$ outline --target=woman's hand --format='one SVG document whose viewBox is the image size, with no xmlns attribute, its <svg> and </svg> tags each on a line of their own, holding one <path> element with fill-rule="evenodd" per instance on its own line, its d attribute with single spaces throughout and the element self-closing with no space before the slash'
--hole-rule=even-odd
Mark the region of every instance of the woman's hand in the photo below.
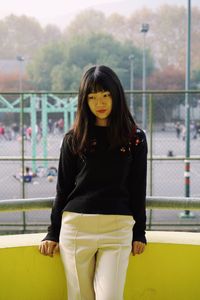
<svg viewBox="0 0 200 300">
<path fill-rule="evenodd" d="M 132 253 L 134 257 L 136 254 L 140 254 L 144 252 L 146 244 L 138 241 L 134 241 L 132 244 Z"/>
<path fill-rule="evenodd" d="M 56 242 L 48 240 L 45 240 L 44 242 L 43 240 L 39 246 L 39 252 L 44 255 L 48 256 L 53 257 L 53 255 L 57 252 L 59 248 L 59 244 Z"/>
</svg>

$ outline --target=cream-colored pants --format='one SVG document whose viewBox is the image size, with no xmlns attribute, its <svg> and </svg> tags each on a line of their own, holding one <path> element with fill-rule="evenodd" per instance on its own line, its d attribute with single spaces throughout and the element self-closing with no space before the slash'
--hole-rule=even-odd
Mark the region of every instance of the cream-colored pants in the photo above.
<svg viewBox="0 0 200 300">
<path fill-rule="evenodd" d="M 60 235 L 60 243 L 59 243 L 61 258 L 64 266 L 67 282 L 68 296 L 68 300 L 123 300 L 123 293 L 130 252 L 131 252 L 132 230 L 134 221 L 132 216 L 116 215 L 82 214 L 78 213 L 64 212 L 62 218 L 62 223 Z"/>
</svg>

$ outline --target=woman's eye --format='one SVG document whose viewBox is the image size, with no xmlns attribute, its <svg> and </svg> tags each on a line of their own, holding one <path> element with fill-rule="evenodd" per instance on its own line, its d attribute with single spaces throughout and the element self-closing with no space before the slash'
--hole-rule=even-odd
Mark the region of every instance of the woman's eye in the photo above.
<svg viewBox="0 0 200 300">
<path fill-rule="evenodd" d="M 106 95 L 105 93 L 103 97 L 109 97 L 111 95 L 107 93 Z"/>
<path fill-rule="evenodd" d="M 88 96 L 88 100 L 93 100 L 95 98 L 92 96 Z"/>
</svg>

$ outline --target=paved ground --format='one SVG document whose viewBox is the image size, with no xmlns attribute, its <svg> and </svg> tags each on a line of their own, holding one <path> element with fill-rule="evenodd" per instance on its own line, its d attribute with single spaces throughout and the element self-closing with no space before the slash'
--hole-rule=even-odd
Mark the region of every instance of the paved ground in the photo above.
<svg viewBox="0 0 200 300">
<path fill-rule="evenodd" d="M 181 161 L 155 161 L 153 164 L 153 195 L 159 196 L 184 196 L 184 163 Z M 159 224 L 151 229 L 174 229 L 185 230 L 183 229 L 198 231 L 200 230 L 200 211 L 195 213 L 195 218 L 191 219 L 184 219 L 180 218 L 180 211 L 153 210 L 153 224 Z M 0 161 L 0 199 L 12 199 L 21 198 L 21 183 L 12 176 L 20 171 L 20 162 Z M 160 156 L 167 156 L 168 152 L 172 151 L 175 156 L 185 155 L 185 141 L 176 138 L 175 132 L 160 132 L 153 135 L 153 155 Z M 53 197 L 55 193 L 56 178 L 50 184 L 46 177 L 35 177 L 32 183 L 28 183 L 25 190 L 27 198 L 32 197 Z M 200 161 L 192 161 L 191 166 L 191 196 L 200 197 Z M 0 156 L 4 156 L 15 157 L 20 155 L 21 147 L 19 141 L 4 141 L 0 140 Z M 49 211 L 34 211 L 36 212 L 26 213 L 26 219 L 27 223 L 38 224 L 46 224 L 39 230 L 46 230 L 46 225 L 49 221 Z M 62 139 L 62 135 L 50 135 L 48 138 L 48 156 L 54 157 L 58 157 L 60 144 Z M 22 222 L 22 213 L 0 213 L 0 224 L 10 223 L 14 224 Z M 196 155 L 200 156 L 200 136 L 196 139 L 191 139 L 191 155 Z M 31 155 L 31 144 L 28 140 L 25 144 L 25 155 Z M 37 156 L 42 156 L 43 152 L 42 140 L 37 145 Z M 49 166 L 53 166 L 57 167 L 57 161 L 49 162 Z M 8 228 L 15 229 L 16 227 L 10 227 L 0 226 L 1 230 Z M 148 181 L 147 195 L 149 195 L 150 191 L 149 180 Z M 42 166 L 42 162 L 37 162 L 37 166 Z M 149 211 L 147 211 L 148 220 L 149 222 Z M 26 165 L 32 166 L 28 162 Z M 172 227 L 168 224 L 173 224 Z M 178 225 L 177 228 L 174 224 Z"/>
</svg>

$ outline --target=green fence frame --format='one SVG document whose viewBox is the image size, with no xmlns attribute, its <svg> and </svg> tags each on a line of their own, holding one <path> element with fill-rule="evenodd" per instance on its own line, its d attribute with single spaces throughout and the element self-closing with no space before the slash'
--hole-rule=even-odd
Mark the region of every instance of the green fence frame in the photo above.
<svg viewBox="0 0 200 300">
<path fill-rule="evenodd" d="M 65 129 L 67 129 L 69 123 L 72 123 L 74 120 L 74 115 L 77 105 L 77 94 L 79 93 L 73 91 L 65 92 L 29 92 L 17 93 L 8 92 L 0 94 L 0 102 L 6 105 L 6 107 L 12 111 L 12 106 L 6 99 L 4 102 L 5 97 L 9 95 L 16 96 L 18 95 L 20 97 L 14 103 L 18 105 L 16 109 L 20 112 L 20 128 L 23 128 L 24 122 L 24 113 L 27 112 L 27 108 L 24 107 L 25 99 L 29 96 L 33 99 L 30 109 L 35 111 L 35 99 L 38 97 L 42 97 L 42 105 L 43 119 L 47 121 L 47 116 L 48 112 L 54 112 L 61 111 L 66 113 L 64 115 Z M 149 110 L 148 114 L 149 120 L 148 132 L 149 134 L 149 142 L 148 140 L 149 148 L 148 154 L 149 168 L 148 172 L 149 180 L 149 196 L 152 197 L 153 192 L 152 188 L 153 184 L 153 170 L 152 166 L 154 160 L 160 161 L 165 160 L 172 161 L 184 161 L 187 168 L 187 170 L 191 160 L 195 160 L 200 161 L 200 156 L 188 156 L 188 150 L 185 156 L 173 157 L 165 157 L 153 156 L 153 150 L 152 146 L 153 136 L 153 110 L 154 96 L 161 94 L 165 95 L 168 94 L 191 95 L 200 94 L 200 90 L 178 90 L 174 91 L 170 90 L 152 90 L 144 91 L 138 90 L 140 91 L 125 91 L 126 96 L 135 95 L 143 95 L 144 93 L 148 96 L 147 100 L 149 104 Z M 24 170 L 25 162 L 27 161 L 31 161 L 34 167 L 36 161 L 43 161 L 46 166 L 47 166 L 48 161 L 57 161 L 59 157 L 48 157 L 45 153 L 46 139 L 43 140 L 44 146 L 44 157 L 37 157 L 33 148 L 32 157 L 25 156 L 24 147 L 24 139 L 22 134 L 21 147 L 21 157 L 8 157 L 4 156 L 0 157 L 0 161 L 21 161 L 22 170 Z M 53 97 L 59 101 L 63 104 L 62 110 L 52 106 L 47 109 L 47 101 L 48 97 Z M 22 199 L 26 199 L 25 188 L 25 182 L 21 181 L 21 193 Z M 64 100 L 59 98 L 59 96 L 73 97 L 70 102 L 66 104 Z M 190 140 L 189 139 L 189 133 L 186 127 L 186 149 L 188 149 Z M 152 209 L 156 207 L 150 207 L 149 224 L 149 230 L 151 228 Z M 23 223 L 24 231 L 26 231 L 26 218 L 24 210 L 23 212 Z M 188 191 L 190 187 L 186 186 L 186 197 L 189 197 Z M 185 118 L 186 119 L 190 116 L 186 115 L 191 112 L 187 108 Z M 35 122 L 33 119 L 32 126 L 34 126 Z M 5 111 L 5 109 L 0 109 L 0 111 Z M 191 209 L 185 207 L 186 210 Z M 47 132 L 45 129 L 44 131 L 46 134 Z M 132 96 L 132 102 L 134 99 Z M 35 137 L 33 134 L 33 140 Z"/>
</svg>

